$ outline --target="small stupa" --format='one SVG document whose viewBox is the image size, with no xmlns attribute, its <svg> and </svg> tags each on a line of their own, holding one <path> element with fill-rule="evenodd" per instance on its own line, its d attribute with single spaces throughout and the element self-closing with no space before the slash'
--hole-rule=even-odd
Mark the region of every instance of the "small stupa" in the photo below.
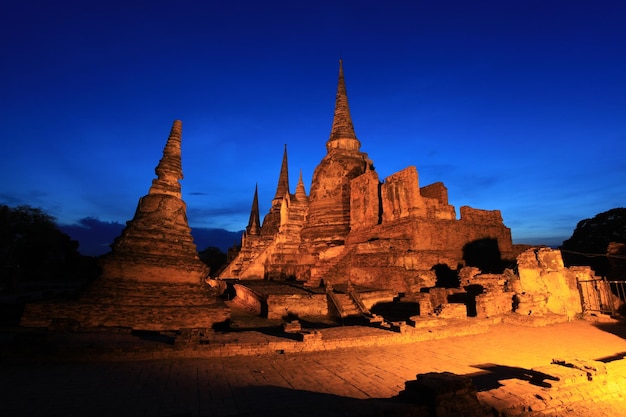
<svg viewBox="0 0 626 417">
<path fill-rule="evenodd" d="M 134 217 L 130 220 L 120 236 L 112 243 L 112 252 L 104 257 L 101 263 L 104 278 L 116 278 L 150 282 L 187 283 L 198 283 L 209 274 L 208 268 L 199 258 L 186 215 L 186 205 L 181 196 L 181 186 L 179 182 L 183 178 L 181 155 L 182 121 L 175 120 L 163 152 L 163 156 L 155 170 L 157 178 L 153 180 L 148 194 L 140 198 Z"/>
<path fill-rule="evenodd" d="M 101 258 L 102 274 L 82 294 L 76 302 L 28 304 L 21 320 L 21 326 L 56 328 L 60 326 L 72 328 L 127 328 L 140 330 L 167 331 L 185 329 L 210 329 L 216 324 L 226 322 L 230 317 L 230 310 L 217 295 L 216 291 L 203 282 L 209 273 L 208 267 L 199 259 L 186 216 L 186 206 L 181 197 L 181 188 L 179 181 L 183 176 L 181 165 L 181 142 L 182 122 L 176 119 L 156 171 L 157 178 L 153 182 L 148 194 L 140 199 L 133 218 L 112 245 L 112 251 Z"/>
</svg>

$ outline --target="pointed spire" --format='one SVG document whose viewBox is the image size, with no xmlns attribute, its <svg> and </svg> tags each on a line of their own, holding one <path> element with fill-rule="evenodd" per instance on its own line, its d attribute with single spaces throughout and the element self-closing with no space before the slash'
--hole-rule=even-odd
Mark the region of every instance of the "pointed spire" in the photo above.
<svg viewBox="0 0 626 417">
<path fill-rule="evenodd" d="M 306 199 L 307 198 L 306 193 L 306 192 L 302 177 L 302 170 L 300 170 L 300 173 L 295 195 L 297 200 L 302 201 Z"/>
<path fill-rule="evenodd" d="M 340 58 L 339 63 L 339 76 L 333 122 L 329 139 L 327 142 L 327 149 L 339 148 L 344 149 L 355 150 L 359 151 L 360 143 L 356 137 L 350 113 L 347 95 L 344 78 L 342 61 Z"/>
<path fill-rule="evenodd" d="M 260 219 L 258 201 L 258 183 L 255 187 L 255 191 L 252 205 L 250 215 L 249 222 L 246 228 L 247 234 L 252 235 L 256 235 L 260 233 Z"/>
<path fill-rule="evenodd" d="M 155 170 L 157 177 L 153 182 L 148 194 L 166 194 L 175 196 L 181 199 L 181 187 L 179 182 L 183 177 L 181 155 L 182 129 L 182 122 L 179 120 L 175 120 L 171 129 L 169 137 L 163 151 L 163 155 Z"/>
<path fill-rule="evenodd" d="M 284 148 L 284 152 L 278 183 L 276 192 L 274 200 L 281 200 L 289 191 L 288 163 L 287 156 L 287 146 L 285 143 Z"/>
</svg>

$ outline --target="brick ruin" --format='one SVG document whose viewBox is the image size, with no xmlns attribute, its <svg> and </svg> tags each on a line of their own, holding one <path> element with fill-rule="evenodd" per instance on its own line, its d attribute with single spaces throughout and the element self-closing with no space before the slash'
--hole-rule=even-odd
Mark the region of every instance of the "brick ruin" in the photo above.
<svg viewBox="0 0 626 417">
<path fill-rule="evenodd" d="M 135 329 L 178 333 L 173 344 L 160 344 L 152 351 L 112 349 L 102 353 L 90 346 L 82 354 L 109 359 L 153 359 L 173 357 L 213 357 L 313 351 L 414 342 L 484 332 L 484 327 L 502 322 L 536 326 L 575 319 L 583 313 L 579 281 L 596 282 L 591 267 L 564 267 L 560 251 L 547 248 L 520 248 L 513 246 L 510 231 L 503 223 L 500 212 L 461 207 L 459 220 L 442 182 L 420 187 L 416 167 L 410 166 L 381 180 L 367 155 L 362 153 L 351 122 L 341 62 L 335 112 L 326 155 L 316 168 L 308 197 L 300 174 L 294 195 L 289 190 L 287 151 L 285 146 L 277 190 L 270 209 L 261 223 L 256 189 L 242 244 L 225 269 L 214 279 L 208 278 L 209 270 L 200 260 L 190 233 L 179 182 L 183 177 L 181 159 L 182 122 L 175 120 L 147 196 L 140 198 L 134 217 L 111 246 L 113 252 L 101 258 L 102 275 L 83 292 L 78 300 L 27 304 L 20 325 L 61 330 Z M 511 368 L 536 384 L 506 384 L 505 389 L 477 390 L 470 375 L 455 375 L 448 372 L 419 374 L 390 402 L 398 415 L 485 416 L 496 415 L 560 415 L 571 404 L 618 398 L 626 364 L 622 361 L 606 364 L 601 362 L 557 359 L 548 365 L 531 369 Z M 283 332 L 290 337 L 270 342 L 212 339 L 207 330 L 230 321 L 232 306 L 272 320 L 283 320 Z M 356 317 L 368 320 L 378 333 L 360 337 L 326 337 L 322 331 L 307 329 L 295 318 L 331 316 L 342 320 Z M 404 319 L 382 318 L 381 308 L 403 304 Z M 623 301 L 611 298 L 610 290 L 596 301 L 623 308 Z M 227 305 L 220 296 L 230 288 L 237 296 Z M 623 255 L 624 244 L 612 244 L 608 253 Z"/>
<path fill-rule="evenodd" d="M 230 310 L 203 281 L 209 272 L 207 267 L 199 258 L 187 221 L 185 204 L 181 197 L 181 186 L 179 182 L 183 177 L 181 159 L 182 122 L 178 120 L 174 122 L 161 159 L 155 170 L 157 176 L 147 194 L 139 200 L 134 217 L 127 224 L 121 235 L 111 245 L 112 251 L 101 258 L 102 276 L 91 284 L 76 302 L 28 304 L 21 320 L 23 326 L 56 328 L 85 328 L 112 327 L 160 331 L 187 328 L 210 329 L 214 324 L 226 321 L 230 316 Z"/>
<path fill-rule="evenodd" d="M 189 283 L 198 284 L 209 272 L 207 266 L 200 261 L 186 216 L 186 206 L 181 196 L 181 186 L 179 182 L 183 177 L 181 156 L 182 122 L 178 120 L 173 123 L 171 131 L 163 152 L 163 156 L 155 170 L 157 178 L 153 180 L 147 195 L 140 198 L 133 219 L 128 222 L 121 235 L 115 239 L 111 247 L 112 251 L 100 259 L 104 278 L 130 279 L 145 282 Z"/>
<path fill-rule="evenodd" d="M 49 327 L 120 327 L 148 330 L 208 329 L 231 320 L 230 305 L 244 308 L 266 318 L 274 319 L 310 316 L 356 317 L 403 332 L 410 328 L 445 324 L 447 319 L 529 317 L 537 323 L 547 320 L 570 320 L 582 312 L 577 280 L 593 280 L 593 271 L 587 267 L 564 268 L 560 252 L 546 248 L 522 249 L 513 245 L 510 230 L 504 225 L 500 212 L 461 206 L 459 219 L 442 182 L 420 187 L 417 168 L 410 166 L 381 180 L 368 155 L 360 151 L 361 144 L 354 132 L 348 104 L 341 60 L 332 130 L 326 145 L 327 153 L 314 172 L 308 197 L 300 174 L 295 193 L 290 192 L 286 145 L 284 150 L 277 189 L 268 212 L 261 223 L 256 188 L 248 223 L 239 250 L 231 256 L 230 262 L 216 277 L 208 279 L 209 270 L 200 260 L 191 236 L 179 181 L 183 178 L 181 158 L 182 123 L 175 120 L 148 194 L 140 199 L 133 218 L 112 245 L 112 252 L 101 259 L 102 276 L 90 285 L 76 302 L 29 304 L 22 318 L 22 326 Z M 401 301 L 406 314 L 402 320 L 382 320 L 380 311 Z M 236 294 L 231 305 L 221 300 L 226 291 Z"/>
<path fill-rule="evenodd" d="M 309 287 L 318 287 L 322 282 L 335 284 L 348 283 L 403 292 L 412 291 L 425 285 L 424 277 L 436 266 L 454 269 L 468 264 L 499 270 L 503 259 L 514 260 L 516 252 L 512 244 L 510 229 L 505 226 L 498 210 L 481 210 L 465 206 L 460 208 L 460 218 L 456 219 L 456 210 L 448 201 L 447 188 L 440 182 L 420 187 L 417 170 L 412 165 L 381 180 L 367 154 L 360 151 L 361 143 L 356 137 L 350 114 L 341 61 L 332 129 L 326 145 L 327 153 L 314 171 L 310 192 L 307 197 L 301 176 L 294 195 L 289 190 L 287 151 L 285 147 L 276 194 L 269 211 L 261 225 L 256 191 L 249 223 L 242 239 L 241 249 L 219 277 L 225 278 L 305 281 Z"/>
<path fill-rule="evenodd" d="M 593 279 L 593 270 L 581 267 L 565 268 L 560 253 L 547 248 L 531 249 L 513 245 L 510 230 L 504 225 L 500 210 L 484 210 L 463 206 L 457 219 L 455 207 L 449 204 L 447 187 L 440 182 L 420 187 L 417 168 L 410 166 L 381 180 L 369 156 L 360 151 L 361 143 L 356 137 L 350 114 L 341 60 L 332 129 L 326 147 L 327 153 L 313 173 L 311 191 L 307 197 L 301 174 L 294 195 L 289 189 L 287 150 L 285 145 L 276 193 L 268 213 L 261 224 L 258 203 L 258 190 L 255 190 L 249 222 L 242 237 L 241 248 L 231 252 L 229 265 L 219 273 L 216 280 L 238 279 L 235 301 L 261 315 L 274 318 L 327 314 L 335 317 L 366 316 L 372 323 L 381 321 L 375 313 L 379 305 L 389 305 L 399 300 L 415 306 L 410 322 L 417 326 L 434 324 L 441 320 L 472 317 L 491 318 L 517 312 L 513 317 L 531 316 L 537 324 L 545 320 L 570 320 L 582 312 L 577 279 Z M 259 283 L 274 281 L 274 286 Z M 327 310 L 319 308 L 327 302 Z"/>
</svg>

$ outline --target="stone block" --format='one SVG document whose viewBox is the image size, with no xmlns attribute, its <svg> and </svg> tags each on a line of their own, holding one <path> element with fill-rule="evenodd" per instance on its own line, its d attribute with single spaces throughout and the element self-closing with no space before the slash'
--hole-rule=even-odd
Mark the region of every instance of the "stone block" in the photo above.
<svg viewBox="0 0 626 417">
<path fill-rule="evenodd" d="M 438 317 L 448 319 L 467 319 L 467 307 L 463 304 L 446 304 L 441 305 L 435 310 Z"/>
<path fill-rule="evenodd" d="M 283 324 L 282 326 L 285 333 L 296 333 L 301 331 L 302 329 L 301 323 L 297 320 L 293 320 L 291 321 Z"/>
<path fill-rule="evenodd" d="M 307 343 L 317 343 L 322 341 L 322 333 L 318 331 L 314 330 L 315 331 L 302 331 L 298 333 L 301 341 Z"/>
<path fill-rule="evenodd" d="M 418 374 L 415 380 L 405 382 L 405 389 L 399 393 L 398 398 L 401 401 L 414 404 L 427 406 L 432 415 L 444 417 L 463 416 L 487 417 L 493 415 L 490 407 L 480 403 L 477 397 L 476 390 L 472 383 L 471 378 L 447 372 L 439 373 Z"/>
<path fill-rule="evenodd" d="M 588 377 L 587 372 L 579 369 L 553 364 L 549 365 L 531 368 L 531 370 L 538 374 L 544 375 L 544 386 L 552 388 L 560 388 L 573 385 L 574 384 L 584 383 L 588 381 Z"/>
</svg>

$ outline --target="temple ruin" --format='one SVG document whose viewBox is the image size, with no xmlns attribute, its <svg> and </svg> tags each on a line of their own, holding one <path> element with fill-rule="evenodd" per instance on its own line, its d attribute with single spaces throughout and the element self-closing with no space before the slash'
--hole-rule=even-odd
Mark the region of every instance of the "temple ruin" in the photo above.
<svg viewBox="0 0 626 417">
<path fill-rule="evenodd" d="M 341 60 L 332 129 L 326 144 L 327 153 L 314 171 L 308 197 L 300 176 L 294 195 L 289 189 L 287 151 L 285 147 L 276 193 L 268 212 L 261 225 L 256 192 L 249 222 L 244 233 L 239 253 L 220 274 L 219 278 L 236 278 L 242 280 L 290 280 L 303 281 L 310 287 L 317 287 L 322 283 L 363 285 L 403 292 L 412 291 L 430 285 L 433 267 L 455 270 L 465 265 L 480 266 L 484 269 L 501 269 L 501 260 L 514 260 L 516 252 L 512 244 L 510 229 L 504 225 L 500 211 L 461 207 L 459 220 L 454 206 L 448 203 L 447 188 L 440 182 L 420 187 L 417 169 L 410 166 L 381 180 L 371 159 L 361 151 L 361 143 L 356 137 L 350 113 Z"/>
<path fill-rule="evenodd" d="M 112 251 L 100 259 L 102 274 L 75 301 L 27 303 L 20 325 L 47 329 L 27 334 L 31 347 L 16 336 L 11 355 L 18 359 L 36 353 L 35 372 L 17 367 L 11 373 L 20 383 L 4 387 L 11 393 L 53 392 L 62 405 L 50 408 L 50 401 L 9 401 L 7 410 L 39 410 L 89 414 L 112 402 L 112 414 L 122 411 L 151 413 L 167 415 L 288 415 L 328 413 L 330 403 L 341 415 L 482 416 L 514 416 L 563 415 L 582 406 L 582 415 L 601 404 L 617 413 L 623 410 L 626 362 L 617 347 L 610 357 L 558 357 L 529 367 L 526 352 L 512 356 L 512 351 L 535 350 L 536 333 L 552 340 L 547 346 L 566 345 L 559 337 L 567 334 L 577 354 L 582 346 L 588 354 L 597 336 L 613 330 L 590 332 L 576 323 L 565 324 L 594 337 L 566 333 L 564 328 L 534 333 L 519 330 L 521 326 L 540 326 L 577 319 L 589 311 L 599 316 L 624 308 L 624 282 L 619 283 L 620 293 L 587 266 L 565 267 L 559 250 L 515 246 L 499 211 L 461 207 L 459 219 L 442 182 L 419 187 L 417 168 L 410 166 L 381 180 L 353 131 L 341 62 L 335 109 L 327 153 L 314 172 L 309 196 L 300 175 L 294 194 L 289 189 L 287 146 L 284 150 L 277 188 L 271 207 L 261 223 L 257 188 L 242 241 L 224 270 L 209 277 L 210 270 L 200 261 L 189 227 L 179 181 L 183 178 L 181 159 L 182 122 L 175 120 L 147 196 L 140 197 L 135 214 L 111 246 Z M 616 273 L 623 272 L 625 244 L 612 242 L 608 249 Z M 58 363 L 46 366 L 48 360 L 96 360 L 92 365 L 60 373 Z M 416 344 L 404 349 L 400 345 L 481 334 L 480 338 L 452 340 L 428 346 Z M 506 331 L 500 339 L 480 340 L 494 324 Z M 419 369 L 405 382 L 402 391 L 394 388 L 405 369 Z M 45 368 L 47 378 L 33 390 L 31 376 Z M 106 361 L 141 361 L 127 370 L 119 364 L 110 367 Z M 623 341 L 603 334 L 602 341 L 610 346 L 623 346 Z M 240 318 L 260 327 L 235 328 L 233 321 Z M 88 385 L 74 397 L 66 393 L 78 383 Z M 249 356 L 247 361 L 225 361 L 230 356 Z M 83 408 L 73 406 L 76 398 L 86 399 Z M 433 360 L 444 372 L 430 370 Z M 182 358 L 211 359 L 188 363 Z M 308 359 L 306 352 L 324 352 Z M 379 393 L 396 391 L 391 399 Z M 115 390 L 102 384 L 113 381 Z"/>
<path fill-rule="evenodd" d="M 175 120 L 147 196 L 140 198 L 135 214 L 112 245 L 112 252 L 101 258 L 102 276 L 90 285 L 76 302 L 28 304 L 20 324 L 33 327 L 97 328 L 106 327 L 163 331 L 228 327 L 235 307 L 264 318 L 289 321 L 285 326 L 305 340 L 317 337 L 301 329 L 296 317 L 331 317 L 344 323 L 349 318 L 417 337 L 414 332 L 470 317 L 492 321 L 512 320 L 539 323 L 570 320 L 582 313 L 581 295 L 587 305 L 611 306 L 611 312 L 623 306 L 609 292 L 597 293 L 598 283 L 590 267 L 564 267 L 560 252 L 547 248 L 515 247 L 512 242 L 510 229 L 504 225 L 500 211 L 460 207 L 460 218 L 448 200 L 447 188 L 440 182 L 420 187 L 417 169 L 412 165 L 381 180 L 370 157 L 362 151 L 351 120 L 341 60 L 333 121 L 326 154 L 314 171 L 309 196 L 300 175 L 294 194 L 290 191 L 287 152 L 285 145 L 276 192 L 270 208 L 261 223 L 257 188 L 254 193 L 249 220 L 237 251 L 230 254 L 230 264 L 210 278 L 208 268 L 200 261 L 189 227 L 179 181 L 183 178 L 181 155 L 182 123 Z M 403 310 L 401 315 L 388 313 L 393 308 Z M 579 287 L 581 282 L 589 283 L 588 287 Z"/>
<path fill-rule="evenodd" d="M 513 245 L 510 230 L 504 223 L 499 210 L 483 210 L 466 206 L 460 207 L 458 219 L 455 207 L 449 204 L 447 187 L 441 182 L 420 186 L 417 168 L 410 166 L 381 180 L 370 157 L 361 150 L 361 144 L 355 133 L 350 113 L 342 64 L 340 60 L 338 83 L 332 127 L 326 146 L 327 153 L 314 171 L 309 196 L 306 193 L 301 174 L 294 194 L 290 192 L 287 151 L 285 145 L 276 192 L 269 210 L 261 223 L 256 188 L 248 224 L 242 237 L 241 246 L 230 253 L 230 262 L 219 274 L 214 282 L 231 282 L 236 296 L 232 304 L 265 317 L 273 319 L 327 315 L 344 320 L 351 317 L 369 320 L 370 324 L 387 326 L 402 332 L 408 329 L 444 325 L 450 320 L 464 320 L 470 317 L 501 320 L 504 316 L 511 320 L 542 324 L 552 321 L 570 320 L 582 312 L 577 280 L 593 281 L 593 271 L 587 267 L 565 268 L 560 252 L 547 248 L 533 248 Z M 382 319 L 393 308 L 405 310 L 400 319 Z"/>
</svg>

